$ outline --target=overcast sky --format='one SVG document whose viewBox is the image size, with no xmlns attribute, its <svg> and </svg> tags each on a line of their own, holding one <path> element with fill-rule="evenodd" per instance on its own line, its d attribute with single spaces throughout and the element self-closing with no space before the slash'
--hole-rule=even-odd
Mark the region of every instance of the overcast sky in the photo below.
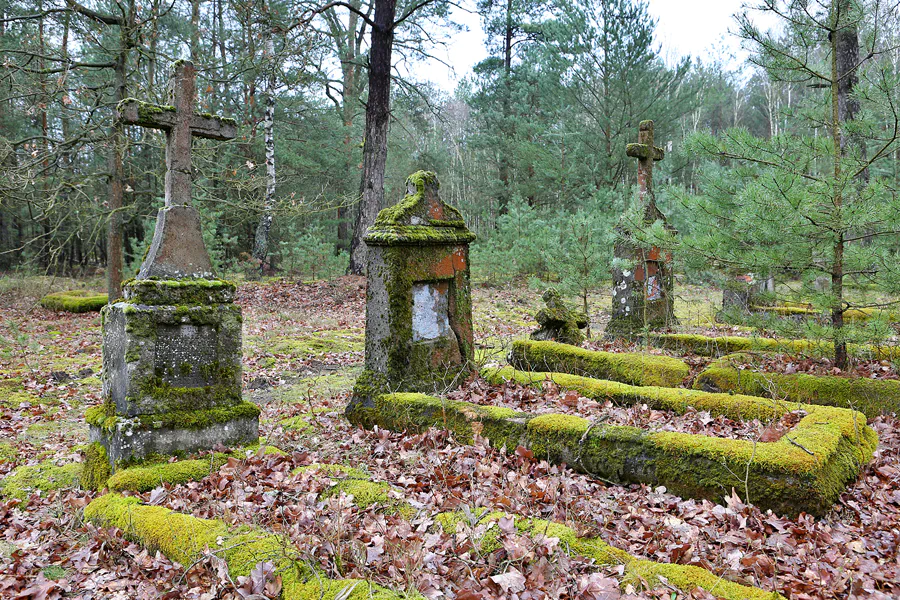
<svg viewBox="0 0 900 600">
<path fill-rule="evenodd" d="M 657 20 L 656 42 L 661 43 L 664 58 L 671 59 L 689 55 L 703 59 L 709 56 L 713 48 L 721 46 L 722 40 L 735 54 L 740 54 L 740 42 L 727 32 L 735 27 L 732 15 L 740 10 L 745 0 L 648 0 L 649 10 Z M 469 30 L 455 35 L 446 51 L 437 53 L 452 66 L 455 72 L 436 62 L 416 66 L 413 71 L 418 78 L 431 80 L 451 94 L 459 80 L 470 72 L 473 66 L 485 57 L 484 37 L 478 15 L 456 9 L 454 15 L 455 20 L 467 26 Z M 474 7 L 474 0 L 463 0 L 463 5 Z"/>
</svg>

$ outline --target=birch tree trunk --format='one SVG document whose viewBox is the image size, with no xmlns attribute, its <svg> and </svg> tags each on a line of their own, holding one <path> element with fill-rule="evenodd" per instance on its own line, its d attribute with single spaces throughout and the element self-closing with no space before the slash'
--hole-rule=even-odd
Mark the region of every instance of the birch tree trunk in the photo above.
<svg viewBox="0 0 900 600">
<path fill-rule="evenodd" d="M 266 42 L 266 53 L 270 62 L 270 71 L 267 83 L 263 125 L 264 137 L 266 180 L 266 189 L 262 214 L 256 230 L 253 253 L 253 257 L 259 262 L 261 275 L 271 271 L 271 267 L 268 262 L 269 240 L 273 217 L 276 187 L 274 124 L 275 115 L 276 71 L 273 36 L 270 28 Z"/>
</svg>

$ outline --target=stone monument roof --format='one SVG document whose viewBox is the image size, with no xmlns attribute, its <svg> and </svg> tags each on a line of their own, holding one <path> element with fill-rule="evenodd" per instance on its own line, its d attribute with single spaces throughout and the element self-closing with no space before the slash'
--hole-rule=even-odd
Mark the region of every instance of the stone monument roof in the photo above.
<svg viewBox="0 0 900 600">
<path fill-rule="evenodd" d="M 399 203 L 380 211 L 373 226 L 368 231 L 364 240 L 369 245 L 424 245 L 470 243 L 475 239 L 475 235 L 466 226 L 459 210 L 445 203 L 439 196 L 439 184 L 435 172 L 419 171 L 407 177 L 407 194 Z"/>
</svg>

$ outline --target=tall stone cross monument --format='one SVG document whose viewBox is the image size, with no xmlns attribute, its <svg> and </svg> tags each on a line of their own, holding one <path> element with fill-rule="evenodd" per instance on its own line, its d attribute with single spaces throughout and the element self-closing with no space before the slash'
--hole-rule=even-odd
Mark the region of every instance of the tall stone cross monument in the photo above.
<svg viewBox="0 0 900 600">
<path fill-rule="evenodd" d="M 166 133 L 165 205 L 159 210 L 152 244 L 136 278 L 124 286 L 124 298 L 103 309 L 103 405 L 88 410 L 91 440 L 103 446 L 112 468 L 158 454 L 169 455 L 258 442 L 258 408 L 241 397 L 241 310 L 234 302 L 235 285 L 213 277 L 212 266 L 202 235 L 199 214 L 191 204 L 191 146 L 193 136 L 226 141 L 237 134 L 234 120 L 196 113 L 195 67 L 189 61 L 176 62 L 169 89 L 171 105 L 158 106 L 127 98 L 118 107 L 118 117 L 127 123 L 162 130 Z"/>
<path fill-rule="evenodd" d="M 236 136 L 236 125 L 233 120 L 211 115 L 199 115 L 194 110 L 197 98 L 195 79 L 196 72 L 192 62 L 180 61 L 175 64 L 169 92 L 172 104 L 168 106 L 152 105 L 132 99 L 125 100 L 118 106 L 120 118 L 127 123 L 165 131 L 166 143 L 165 206 L 160 210 L 153 242 L 137 278 L 159 278 L 208 277 L 212 275 L 212 266 L 203 241 L 198 214 L 191 204 L 192 172 L 191 158 L 193 137 L 221 140 L 230 140 Z"/>
<path fill-rule="evenodd" d="M 656 247 L 647 248 L 638 246 L 630 241 L 625 224 L 620 224 L 617 228 L 619 239 L 614 249 L 612 317 L 605 334 L 610 338 L 633 336 L 646 328 L 652 330 L 673 326 L 676 322 L 673 309 L 674 293 L 674 279 L 671 255 Z M 629 143 L 626 148 L 626 155 L 638 159 L 639 202 L 643 208 L 642 221 L 645 226 L 661 220 L 667 229 L 674 231 L 656 205 L 652 179 L 654 163 L 664 159 L 664 150 L 654 145 L 654 130 L 652 121 L 646 120 L 639 124 L 638 143 Z"/>
</svg>

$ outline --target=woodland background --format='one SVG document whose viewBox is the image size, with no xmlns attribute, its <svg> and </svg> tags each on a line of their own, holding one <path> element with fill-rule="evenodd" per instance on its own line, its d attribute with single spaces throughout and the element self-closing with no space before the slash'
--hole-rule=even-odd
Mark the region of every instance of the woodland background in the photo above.
<svg viewBox="0 0 900 600">
<path fill-rule="evenodd" d="M 853 73 L 862 109 L 855 117 L 870 124 L 879 149 L 865 173 L 880 187 L 860 200 L 864 217 L 843 216 L 840 229 L 890 233 L 900 160 L 896 144 L 896 105 L 871 91 L 891 92 L 900 69 L 900 22 L 895 7 L 878 2 L 761 2 L 770 11 L 784 4 L 783 27 L 769 39 L 739 18 L 735 28 L 757 52 L 743 65 L 724 52 L 668 63 L 653 37 L 655 25 L 644 3 L 634 0 L 481 0 L 475 5 L 486 31 L 489 56 L 464 78 L 452 96 L 433 85 L 411 80 L 400 67 L 433 54 L 457 29 L 446 1 L 400 0 L 394 32 L 390 128 L 383 204 L 393 203 L 403 195 L 405 176 L 421 168 L 438 172 L 445 201 L 460 207 L 478 237 L 473 264 L 478 278 L 500 281 L 523 275 L 556 280 L 577 292 L 607 280 L 615 227 L 633 204 L 636 168 L 625 152 L 643 118 L 656 121 L 656 141 L 668 154 L 656 170 L 657 202 L 680 233 L 700 240 L 725 224 L 734 233 L 756 227 L 764 211 L 723 220 L 738 192 L 720 184 L 764 177 L 763 169 L 749 172 L 736 157 L 704 148 L 704 140 L 739 139 L 779 146 L 778 140 L 794 140 L 776 152 L 784 166 L 805 160 L 806 171 L 828 170 L 830 123 L 815 111 L 829 107 L 830 89 L 767 60 L 765 40 L 823 64 L 830 62 L 828 27 L 816 29 L 815 10 L 826 21 L 837 5 L 844 6 L 866 63 Z M 318 277 L 345 273 L 359 201 L 373 4 L 360 0 L 325 4 L 292 0 L 96 0 L 86 4 L 1 0 L 0 13 L 0 270 L 74 275 L 100 274 L 120 243 L 125 279 L 137 268 L 148 244 L 163 191 L 163 135 L 114 123 L 114 105 L 127 96 L 164 104 L 169 67 L 175 58 L 191 58 L 199 68 L 199 109 L 237 118 L 239 137 L 228 144 L 195 139 L 195 201 L 202 212 L 207 245 L 220 272 Z M 786 256 L 779 240 L 794 237 L 784 222 L 766 224 L 775 256 Z M 721 280 L 721 269 L 715 274 L 686 258 L 683 270 L 696 281 Z M 827 254 L 829 245 L 805 238 L 801 254 Z M 780 265 L 796 278 L 806 267 Z M 756 192 L 765 209 L 771 189 Z M 731 249 L 738 255 L 749 248 L 746 239 Z M 273 223 L 258 241 L 261 220 Z M 266 149 L 274 153 L 273 168 L 267 170 Z M 121 241 L 107 238 L 121 230 Z"/>
</svg>

